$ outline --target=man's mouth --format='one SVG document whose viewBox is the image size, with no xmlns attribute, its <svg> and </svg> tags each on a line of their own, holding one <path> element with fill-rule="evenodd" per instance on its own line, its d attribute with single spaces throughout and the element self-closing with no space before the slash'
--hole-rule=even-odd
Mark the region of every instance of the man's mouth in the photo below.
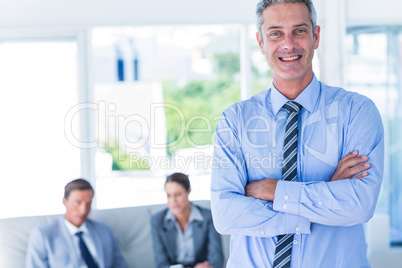
<svg viewBox="0 0 402 268">
<path fill-rule="evenodd" d="M 280 57 L 278 58 L 282 61 L 285 61 L 286 62 L 300 59 L 301 57 L 299 54 L 298 56 L 286 57 Z"/>
</svg>

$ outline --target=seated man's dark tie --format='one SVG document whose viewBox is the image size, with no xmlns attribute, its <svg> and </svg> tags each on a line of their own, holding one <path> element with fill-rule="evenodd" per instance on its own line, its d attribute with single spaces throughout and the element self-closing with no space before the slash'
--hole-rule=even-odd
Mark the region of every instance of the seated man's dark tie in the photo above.
<svg viewBox="0 0 402 268">
<path fill-rule="evenodd" d="M 79 247 L 83 258 L 88 267 L 89 268 L 98 268 L 98 266 L 94 260 L 87 247 L 82 237 L 83 232 L 81 231 L 80 231 L 75 234 L 79 239 Z"/>
</svg>

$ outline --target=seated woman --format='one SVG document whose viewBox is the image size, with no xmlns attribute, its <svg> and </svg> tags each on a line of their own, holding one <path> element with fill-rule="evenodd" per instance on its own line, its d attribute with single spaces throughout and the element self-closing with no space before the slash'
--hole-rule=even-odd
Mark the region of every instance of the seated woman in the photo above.
<svg viewBox="0 0 402 268">
<path fill-rule="evenodd" d="M 187 175 L 180 173 L 175 173 L 167 177 L 165 184 L 165 189 L 167 196 L 168 208 L 152 216 L 151 221 L 151 227 L 155 260 L 157 268 L 178 267 L 211 268 L 222 268 L 224 260 L 221 240 L 221 236 L 217 233 L 213 225 L 211 211 L 208 209 L 203 208 L 189 202 L 188 196 L 191 190 L 189 180 Z"/>
</svg>

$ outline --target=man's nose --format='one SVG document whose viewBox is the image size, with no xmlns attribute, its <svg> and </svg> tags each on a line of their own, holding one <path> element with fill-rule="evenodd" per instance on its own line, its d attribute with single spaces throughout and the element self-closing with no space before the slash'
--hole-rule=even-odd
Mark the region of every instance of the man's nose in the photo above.
<svg viewBox="0 0 402 268">
<path fill-rule="evenodd" d="M 87 206 L 84 204 L 83 204 L 79 206 L 79 212 L 82 214 L 87 212 L 88 210 L 88 206 Z"/>
<path fill-rule="evenodd" d="M 291 34 L 286 34 L 284 39 L 283 42 L 283 49 L 287 50 L 288 51 L 292 51 L 295 46 L 295 40 L 293 35 Z"/>
</svg>

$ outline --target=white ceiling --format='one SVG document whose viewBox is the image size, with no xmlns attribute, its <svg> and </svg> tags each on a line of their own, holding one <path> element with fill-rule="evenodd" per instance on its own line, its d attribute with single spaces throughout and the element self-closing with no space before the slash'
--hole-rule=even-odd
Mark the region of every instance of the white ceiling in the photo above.
<svg viewBox="0 0 402 268">
<path fill-rule="evenodd" d="M 204 0 L 200 1 L 188 0 L 93 0 L 0 0 L 0 28 L 6 29 L 21 28 L 77 27 L 109 26 L 144 25 L 180 24 L 209 24 L 232 23 L 253 23 L 255 18 L 254 11 L 257 0 Z M 340 0 L 345 2 L 345 11 L 346 25 L 398 24 L 402 24 L 402 0 Z M 318 13 L 319 20 L 323 13 L 319 11 L 328 0 L 314 0 Z"/>
</svg>

